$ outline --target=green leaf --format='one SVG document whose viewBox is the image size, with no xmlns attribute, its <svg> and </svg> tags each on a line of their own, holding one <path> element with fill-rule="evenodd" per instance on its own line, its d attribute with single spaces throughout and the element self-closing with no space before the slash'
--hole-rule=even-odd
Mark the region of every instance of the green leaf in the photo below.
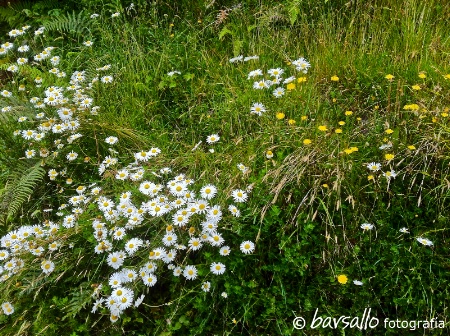
<svg viewBox="0 0 450 336">
<path fill-rule="evenodd" d="M 189 81 L 194 78 L 195 75 L 190 73 L 186 73 L 184 76 L 183 74 L 183 78 L 187 81 Z"/>
<path fill-rule="evenodd" d="M 233 32 L 231 31 L 226 27 L 224 27 L 220 32 L 218 36 L 219 36 L 219 40 L 222 40 L 225 35 L 229 34 L 233 36 Z"/>
</svg>

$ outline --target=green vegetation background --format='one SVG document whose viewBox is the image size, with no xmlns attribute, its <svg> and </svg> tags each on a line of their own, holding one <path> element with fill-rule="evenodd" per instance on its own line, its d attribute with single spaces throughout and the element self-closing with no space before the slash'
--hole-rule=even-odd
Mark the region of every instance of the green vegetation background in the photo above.
<svg viewBox="0 0 450 336">
<path fill-rule="evenodd" d="M 310 322 L 316 307 L 322 316 L 360 316 L 367 306 L 378 319 L 425 320 L 446 320 L 446 330 L 424 330 L 427 335 L 448 335 L 450 263 L 448 246 L 449 200 L 449 124 L 440 113 L 449 105 L 450 81 L 443 76 L 450 72 L 450 5 L 443 1 L 392 0 L 374 1 L 249 1 L 240 3 L 225 1 L 134 1 L 134 8 L 126 1 L 44 1 L 19 1 L 0 8 L 3 42 L 9 30 L 27 24 L 37 28 L 42 24 L 65 60 L 66 69 L 91 69 L 110 63 L 118 69 L 113 88 L 94 97 L 103 110 L 98 120 L 88 126 L 100 136 L 119 135 L 124 150 L 132 152 L 152 145 L 163 149 L 162 163 L 228 191 L 240 183 L 254 184 L 254 190 L 242 217 L 229 222 L 224 237 L 235 254 L 226 260 L 227 273 L 214 282 L 212 293 L 203 293 L 198 284 L 185 283 L 182 279 L 161 281 L 147 293 L 145 303 L 112 325 L 108 315 L 90 314 L 92 286 L 90 272 L 81 276 L 80 269 L 95 269 L 95 262 L 81 258 L 82 247 L 74 254 L 77 270 L 69 263 L 64 277 L 35 283 L 25 276 L 20 282 L 1 286 L 3 293 L 15 293 L 16 315 L 0 315 L 1 335 L 121 335 L 277 335 L 358 335 L 410 335 L 411 330 L 378 328 L 364 332 L 353 330 L 294 330 L 291 320 L 300 315 Z M 18 125 L 0 118 L 0 172 L 2 235 L 14 227 L 44 220 L 42 208 L 57 204 L 57 192 L 42 175 L 38 180 L 22 181 L 35 166 L 21 159 L 26 146 L 11 135 Z M 269 103 L 269 112 L 259 120 L 248 113 L 252 102 L 270 99 L 268 94 L 253 91 L 247 77 L 249 70 L 283 67 L 302 55 L 313 65 L 306 81 L 281 100 Z M 394 169 L 403 173 L 388 185 L 384 179 L 371 183 L 365 163 L 384 160 L 377 147 L 383 144 L 387 127 L 395 131 L 387 138 L 398 147 Z M 198 151 L 191 151 L 195 144 L 214 132 L 222 136 L 213 156 L 203 144 Z M 317 131 L 317 125 L 327 125 L 334 131 L 338 121 L 345 121 L 343 138 L 336 138 L 332 131 L 326 136 Z M 404 111 L 403 105 L 415 103 L 430 111 L 423 119 Z M 246 257 L 237 250 L 242 240 L 256 241 L 256 252 Z M 227 60 L 238 55 L 260 55 L 257 63 L 232 64 Z M 27 195 L 16 195 L 12 187 L 19 180 L 28 185 Z M 424 247 L 414 239 L 422 235 L 432 240 L 434 247 Z M 86 37 L 96 42 L 89 52 L 79 49 Z M 365 222 L 373 223 L 377 230 L 364 233 L 359 226 Z M 349 146 L 357 146 L 359 151 L 348 156 L 339 154 Z M 252 170 L 243 176 L 235 166 L 242 162 Z M 344 286 L 335 279 L 340 273 L 348 276 L 349 282 Z M 180 69 L 182 76 L 168 77 L 167 72 Z M 124 15 L 112 22 L 110 14 L 119 11 Z M 276 120 L 275 112 L 285 112 L 285 120 Z M 88 18 L 94 12 L 102 15 L 96 22 Z M 313 139 L 311 147 L 302 145 L 305 138 Z M 404 235 L 398 230 L 406 226 L 412 234 Z M 265 159 L 267 149 L 274 153 L 273 159 Z M 406 145 L 414 145 L 418 151 L 408 152 Z M 353 285 L 352 280 L 363 280 L 364 286 Z M 396 76 L 392 82 L 385 79 L 387 73 Z M 287 118 L 297 121 L 294 126 L 286 124 Z M 410 89 L 420 83 L 420 93 Z M 354 116 L 344 116 L 346 110 L 353 111 Z M 227 299 L 220 297 L 223 290 L 229 294 Z M 329 80 L 334 74 L 340 79 L 336 82 Z M 426 80 L 418 77 L 420 72 L 426 73 Z M 76 174 L 86 177 L 81 169 Z"/>
</svg>

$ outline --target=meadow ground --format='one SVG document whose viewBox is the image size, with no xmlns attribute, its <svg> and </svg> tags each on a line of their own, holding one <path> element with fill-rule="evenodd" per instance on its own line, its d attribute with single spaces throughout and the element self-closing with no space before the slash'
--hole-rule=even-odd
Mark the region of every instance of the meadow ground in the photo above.
<svg viewBox="0 0 450 336">
<path fill-rule="evenodd" d="M 2 35 L 0 53 L 0 261 L 1 335 L 225 335 L 238 334 L 261 335 L 447 335 L 449 331 L 449 263 L 450 79 L 450 4 L 435 0 L 381 0 L 372 2 L 295 0 L 230 3 L 226 1 L 130 1 L 59 1 L 17 2 L 0 9 Z"/>
</svg>

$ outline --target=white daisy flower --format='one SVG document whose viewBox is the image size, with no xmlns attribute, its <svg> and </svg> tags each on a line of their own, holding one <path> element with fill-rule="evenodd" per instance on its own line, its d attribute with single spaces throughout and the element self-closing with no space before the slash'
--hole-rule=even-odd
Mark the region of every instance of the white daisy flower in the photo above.
<svg viewBox="0 0 450 336">
<path fill-rule="evenodd" d="M 228 256 L 230 253 L 230 247 L 228 246 L 223 246 L 222 248 L 221 246 L 220 252 L 219 250 L 220 255 L 224 256 Z"/>
<path fill-rule="evenodd" d="M 7 302 L 3 302 L 5 303 L 2 303 L 2 308 L 5 315 L 10 315 L 14 313 L 14 307 L 10 304 L 12 303 Z"/>
<path fill-rule="evenodd" d="M 363 223 L 360 227 L 364 230 L 366 231 L 371 230 L 374 228 L 374 225 L 369 223 Z"/>
<path fill-rule="evenodd" d="M 217 134 L 211 134 L 213 135 L 209 135 L 206 140 L 208 144 L 212 144 L 218 142 L 220 138 Z"/>
<path fill-rule="evenodd" d="M 113 77 L 111 76 L 104 76 L 101 78 L 101 82 L 106 83 L 112 83 L 113 81 Z"/>
<path fill-rule="evenodd" d="M 43 271 L 45 274 L 49 274 L 53 271 L 55 267 L 53 262 L 49 260 L 45 260 L 41 263 L 41 267 Z"/>
<path fill-rule="evenodd" d="M 268 74 L 273 77 L 277 77 L 281 76 L 284 72 L 284 70 L 280 68 L 274 68 L 276 69 L 272 69 L 268 70 Z"/>
<path fill-rule="evenodd" d="M 131 256 L 132 255 L 143 245 L 143 241 L 141 239 L 137 238 L 131 238 L 125 245 L 125 249 L 127 253 Z"/>
<path fill-rule="evenodd" d="M 248 56 L 244 58 L 244 62 L 246 62 L 250 60 L 258 60 L 259 58 L 259 56 L 255 55 L 253 56 Z"/>
<path fill-rule="evenodd" d="M 254 251 L 255 247 L 254 243 L 250 241 L 243 241 L 240 246 L 240 251 L 241 249 L 242 253 L 247 254 L 252 253 Z"/>
<path fill-rule="evenodd" d="M 137 274 L 134 270 L 128 269 L 123 269 L 122 271 L 123 277 L 123 281 L 126 283 L 131 282 L 137 279 Z"/>
<path fill-rule="evenodd" d="M 290 76 L 292 77 L 289 77 L 285 79 L 284 78 L 283 84 L 287 84 L 292 82 L 295 81 L 296 77 L 294 76 Z"/>
<path fill-rule="evenodd" d="M 142 277 L 143 283 L 147 286 L 151 287 L 155 285 L 157 281 L 157 277 L 152 273 L 149 273 Z"/>
<path fill-rule="evenodd" d="M 4 90 L 0 92 L 0 94 L 4 97 L 11 97 L 12 95 L 12 93 L 6 90 Z"/>
<path fill-rule="evenodd" d="M 211 245 L 214 246 L 220 246 L 224 243 L 224 239 L 223 238 L 220 234 L 216 233 L 212 233 L 209 238 L 208 240 Z"/>
<path fill-rule="evenodd" d="M 383 150 L 392 148 L 392 144 L 390 143 L 386 144 L 384 144 L 379 147 L 380 150 Z"/>
<path fill-rule="evenodd" d="M 272 82 L 262 79 L 264 80 L 262 80 L 255 82 L 254 81 L 253 88 L 256 89 L 266 89 L 270 87 L 271 83 Z"/>
<path fill-rule="evenodd" d="M 240 217 L 240 210 L 234 205 L 230 205 L 228 208 L 228 209 L 234 217 Z"/>
<path fill-rule="evenodd" d="M 211 287 L 211 286 L 210 282 L 206 281 L 207 282 L 203 282 L 202 285 L 202 290 L 205 292 L 209 292 Z"/>
<path fill-rule="evenodd" d="M 391 178 L 395 178 L 397 175 L 397 174 L 394 170 L 389 171 L 383 172 L 383 176 L 385 176 L 389 181 Z"/>
<path fill-rule="evenodd" d="M 296 60 L 291 63 L 296 66 L 296 70 L 301 71 L 306 74 L 311 65 L 310 64 L 306 59 L 302 58 L 300 58 Z"/>
<path fill-rule="evenodd" d="M 422 244 L 426 246 L 433 246 L 432 240 L 431 242 L 429 239 L 421 237 L 419 237 L 415 239 L 417 240 L 417 241 Z"/>
<path fill-rule="evenodd" d="M 241 172 L 245 174 L 247 171 L 248 173 L 249 168 L 244 165 L 245 164 L 240 163 L 236 165 L 238 166 L 237 167 Z"/>
<path fill-rule="evenodd" d="M 363 284 L 364 283 L 358 280 L 353 280 L 353 282 L 355 285 L 362 286 Z"/>
<path fill-rule="evenodd" d="M 121 169 L 123 170 L 119 170 L 116 175 L 115 178 L 119 180 L 126 180 L 128 178 L 129 174 L 129 172 L 125 169 Z"/>
<path fill-rule="evenodd" d="M 246 192 L 240 189 L 235 189 L 237 190 L 233 190 L 231 195 L 233 198 L 235 202 L 240 203 L 244 202 L 247 200 L 248 196 Z"/>
<path fill-rule="evenodd" d="M 184 277 L 188 280 L 194 280 L 197 276 L 197 272 L 198 274 L 196 267 L 191 265 L 187 265 L 189 266 L 186 266 L 183 272 Z"/>
<path fill-rule="evenodd" d="M 381 165 L 380 163 L 372 162 L 368 164 L 367 163 L 367 168 L 372 171 L 379 171 L 381 169 Z"/>
<path fill-rule="evenodd" d="M 216 275 L 220 275 L 224 273 L 226 269 L 226 267 L 225 265 L 221 263 L 217 263 L 213 262 L 210 267 L 210 271 L 214 274 Z"/>
<path fill-rule="evenodd" d="M 110 254 L 109 253 L 107 260 L 108 265 L 114 268 L 115 269 L 119 269 L 122 265 L 124 261 L 124 253 L 122 252 L 114 252 Z"/>
<path fill-rule="evenodd" d="M 195 251 L 200 249 L 202 246 L 203 245 L 201 240 L 198 238 L 194 237 L 189 240 L 188 244 L 191 250 Z"/>
<path fill-rule="evenodd" d="M 143 293 L 138 299 L 137 298 L 134 304 L 135 307 L 139 307 L 139 305 L 144 301 L 142 300 L 146 297 L 145 296 Z"/>
<path fill-rule="evenodd" d="M 276 88 L 273 92 L 273 95 L 277 98 L 282 97 L 285 93 L 285 89 L 281 87 Z"/>
<path fill-rule="evenodd" d="M 249 79 L 257 76 L 262 76 L 263 74 L 263 73 L 261 69 L 256 69 L 258 70 L 254 70 L 249 73 L 247 78 Z"/>
<path fill-rule="evenodd" d="M 35 156 L 36 152 L 37 151 L 30 149 L 32 150 L 29 150 L 25 151 L 25 154 L 26 158 L 33 158 Z"/>
<path fill-rule="evenodd" d="M 231 63 L 236 63 L 240 61 L 243 61 L 244 57 L 243 55 L 239 55 L 239 56 L 232 58 L 228 61 Z"/>
<path fill-rule="evenodd" d="M 171 246 L 175 244 L 176 244 L 177 238 L 177 236 L 173 233 L 168 233 L 163 237 L 162 241 L 165 246 Z"/>
<path fill-rule="evenodd" d="M 66 157 L 68 161 L 73 161 L 78 157 L 78 153 L 71 151 L 72 152 L 68 153 Z"/>
<path fill-rule="evenodd" d="M 266 113 L 266 109 L 263 104 L 259 103 L 254 103 L 251 108 L 251 113 L 254 114 L 258 114 L 256 115 L 261 116 L 265 111 Z"/>
<path fill-rule="evenodd" d="M 123 281 L 123 274 L 120 272 L 116 272 L 111 275 L 109 279 L 109 284 L 112 288 L 116 288 L 121 287 L 121 285 Z"/>
<path fill-rule="evenodd" d="M 106 138 L 105 141 L 108 144 L 113 145 L 117 143 L 118 142 L 118 138 L 113 136 L 110 136 Z"/>
<path fill-rule="evenodd" d="M 173 270 L 173 275 L 177 277 L 181 275 L 182 274 L 182 270 L 181 267 L 175 267 Z"/>
</svg>

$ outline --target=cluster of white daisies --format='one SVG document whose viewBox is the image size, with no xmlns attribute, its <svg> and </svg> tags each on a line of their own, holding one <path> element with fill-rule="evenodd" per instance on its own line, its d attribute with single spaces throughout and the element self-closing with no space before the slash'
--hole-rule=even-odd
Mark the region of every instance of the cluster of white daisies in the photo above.
<svg viewBox="0 0 450 336">
<path fill-rule="evenodd" d="M 292 76 L 284 78 L 285 70 L 281 68 L 274 68 L 267 71 L 268 78 L 264 78 L 254 81 L 253 88 L 259 90 L 269 89 L 273 86 L 277 86 L 272 93 L 274 97 L 279 98 L 285 95 L 286 89 L 281 85 L 288 85 L 286 90 L 289 90 L 289 84 L 293 83 L 296 79 L 296 77 Z M 311 66 L 307 60 L 303 58 L 296 59 L 290 63 L 294 65 L 296 70 L 306 74 Z M 255 114 L 261 116 L 267 110 L 263 103 L 257 102 L 251 106 L 250 110 L 251 114 Z M 264 76 L 264 72 L 260 69 L 256 69 L 249 72 L 247 79 L 251 79 Z M 235 58 L 230 59 L 231 64 L 244 60 L 243 55 Z M 255 57 L 251 59 L 259 59 Z"/>
<path fill-rule="evenodd" d="M 87 221 L 96 242 L 91 253 L 106 255 L 105 262 L 113 270 L 107 280 L 108 286 L 99 285 L 94 292 L 93 313 L 102 307 L 109 309 L 111 321 L 116 321 L 126 308 L 139 306 L 146 295 L 142 293 L 138 298 L 135 292 L 155 285 L 161 272 L 168 270 L 176 277 L 183 276 L 187 281 L 198 278 L 198 265 L 189 264 L 189 256 L 217 249 L 219 258 L 227 257 L 231 251 L 220 231 L 223 215 L 240 217 L 238 205 L 247 202 L 252 187 L 233 190 L 229 195 L 235 204 L 228 204 L 226 215 L 222 206 L 212 202 L 216 199 L 222 199 L 216 186 L 207 184 L 194 191 L 194 181 L 181 174 L 169 179 L 172 170 L 167 167 L 155 172 L 150 170 L 150 161 L 162 152 L 156 147 L 134 153 L 131 164 L 119 168 L 119 157 L 106 156 L 98 164 L 98 174 L 103 177 L 107 171 L 117 182 L 106 179 L 100 184 L 85 185 L 81 182 L 75 183 L 69 176 L 72 163 L 79 164 L 80 158 L 79 153 L 85 150 L 75 141 L 83 136 L 78 130 L 91 117 L 98 114 L 99 107 L 95 106 L 91 91 L 100 78 L 99 74 L 89 79 L 86 71 L 73 71 L 66 85 L 51 85 L 51 75 L 46 78 L 36 77 L 30 88 L 14 83 L 12 91 L 4 90 L 0 93 L 4 98 L 2 112 L 7 113 L 15 110 L 11 98 L 21 100 L 35 112 L 33 117 L 23 115 L 17 120 L 23 128 L 14 132 L 29 144 L 24 156 L 29 159 L 40 157 L 44 164 L 52 166 L 48 171 L 49 180 L 69 186 L 75 193 L 68 196 L 67 203 L 60 205 L 56 214 L 59 220 L 21 227 L 9 232 L 0 239 L 0 282 L 5 281 L 37 261 L 44 277 L 58 271 L 58 264 L 64 264 L 64 253 L 69 253 L 74 244 L 66 242 L 68 234 L 76 234 L 79 227 L 86 227 Z M 57 78 L 66 78 L 66 73 L 57 68 L 62 58 L 51 54 L 55 48 L 49 46 L 33 57 L 40 69 L 46 69 Z M 12 53 L 16 44 L 18 53 L 31 53 L 29 46 L 16 41 L 3 43 L 1 53 Z M 208 265 L 211 276 L 225 274 L 226 265 L 218 260 Z M 20 75 L 22 66 L 28 63 L 28 57 L 22 56 L 7 69 Z M 243 241 L 239 247 L 242 253 L 247 254 L 254 252 L 255 244 L 250 241 Z M 125 190 L 119 195 L 112 197 L 108 183 L 120 184 Z M 116 136 L 108 136 L 103 140 L 110 148 L 120 141 Z M 5 314 L 13 314 L 14 308 L 8 301 L 1 305 Z M 208 144 L 214 144 L 220 140 L 219 134 L 212 134 L 205 139 Z M 100 81 L 106 84 L 113 82 L 113 75 L 102 76 Z M 36 95 L 31 98 L 26 98 L 18 92 L 28 90 Z M 9 33 L 14 37 L 24 35 L 27 28 Z M 206 280 L 202 285 L 202 290 L 209 291 L 212 283 Z M 100 72 L 110 70 L 110 64 L 95 69 Z M 241 163 L 237 167 L 243 172 L 247 172 L 249 168 Z M 95 220 L 88 220 L 83 215 L 87 210 L 90 218 L 97 215 Z M 83 45 L 89 47 L 94 43 L 86 40 Z M 108 149 L 112 155 L 119 153 L 112 148 Z M 90 163 L 89 158 L 83 158 L 83 163 Z M 111 292 L 105 293 L 105 288 L 111 288 Z M 35 35 L 43 33 L 41 28 Z"/>
<path fill-rule="evenodd" d="M 93 313 L 101 307 L 109 308 L 111 321 L 116 321 L 124 310 L 132 306 L 138 306 L 144 298 L 144 293 L 135 301 L 135 289 L 140 284 L 147 288 L 157 284 L 159 273 L 166 269 L 176 277 L 182 276 L 187 280 L 195 280 L 198 275 L 198 266 L 187 263 L 189 254 L 198 254 L 200 250 L 210 250 L 217 247 L 220 256 L 227 257 L 231 251 L 220 232 L 220 223 L 224 215 L 221 206 L 212 203 L 219 193 L 218 188 L 211 184 L 204 185 L 197 193 L 191 189 L 195 182 L 181 173 L 167 181 L 167 176 L 173 172 L 167 167 L 151 174 L 167 182 L 154 182 L 149 179 L 147 169 L 149 160 L 157 156 L 161 151 L 157 148 L 148 149 L 134 153 L 134 162 L 124 168 L 117 168 L 118 158 L 107 157 L 103 162 L 104 168 L 102 175 L 109 169 L 116 172 L 115 179 L 131 183 L 124 192 L 114 199 L 104 195 L 104 190 L 96 185 L 76 187 L 76 193 L 67 200 L 70 205 L 61 208 L 62 226 L 68 230 L 78 225 L 78 218 L 89 204 L 94 203 L 100 214 L 92 223 L 93 234 L 98 244 L 93 248 L 96 254 L 107 254 L 106 262 L 114 271 L 109 278 L 108 284 L 114 290 L 105 296 L 100 289 L 95 292 L 96 300 L 93 306 Z M 235 203 L 245 203 L 248 198 L 248 192 L 237 188 L 230 193 Z M 220 275 L 225 273 L 226 265 L 221 262 L 213 262 L 208 267 L 212 275 Z M 252 253 L 256 245 L 250 241 L 245 241 L 240 244 L 240 249 L 244 254 Z M 240 212 L 236 205 L 230 204 L 227 209 L 232 216 L 239 216 Z M 104 140 L 111 145 L 117 143 L 118 139 L 114 137 L 108 137 Z M 204 282 L 201 290 L 210 291 L 211 282 Z M 142 233 L 149 230 L 155 233 L 150 236 Z M 168 219 L 157 221 L 158 217 Z M 160 223 L 166 223 L 161 230 Z M 134 193 L 129 190 L 139 190 Z"/>
<path fill-rule="evenodd" d="M 25 157 L 30 159 L 38 155 L 43 159 L 49 156 L 56 157 L 82 135 L 76 132 L 80 125 L 80 117 L 88 115 L 98 115 L 99 106 L 93 106 L 93 100 L 91 92 L 96 82 L 100 81 L 105 84 L 113 82 L 113 76 L 107 75 L 100 78 L 99 74 L 88 79 L 85 71 L 74 71 L 71 76 L 66 86 L 57 86 L 43 83 L 43 77 L 36 77 L 29 88 L 34 92 L 39 92 L 39 88 L 45 84 L 45 88 L 41 90 L 41 97 L 35 95 L 28 100 L 35 111 L 34 117 L 20 116 L 18 120 L 25 129 L 15 131 L 13 135 L 20 136 L 29 143 L 29 148 L 25 150 Z M 49 73 L 59 78 L 67 77 L 65 72 L 56 67 L 60 62 L 60 56 L 52 56 L 53 47 L 47 47 L 41 52 L 34 55 L 34 60 L 39 62 L 38 66 L 41 70 L 47 68 Z M 1 110 L 3 113 L 14 111 L 10 101 L 20 98 L 19 92 L 27 90 L 24 83 L 17 86 L 17 94 L 5 89 L 0 94 L 5 98 Z M 21 66 L 28 63 L 28 57 L 22 55 L 17 60 L 17 64 L 11 64 L 7 67 L 8 71 L 21 74 Z M 0 54 L 13 53 L 15 47 L 13 42 L 2 43 Z M 32 53 L 28 45 L 16 41 L 20 45 L 16 49 L 19 54 Z M 65 155 L 68 161 L 73 161 L 78 158 L 78 154 L 72 150 Z M 59 134 L 58 138 L 51 143 L 46 141 L 50 134 Z M 96 70 L 103 71 L 110 69 L 110 64 Z M 53 171 L 49 175 L 53 180 L 57 174 Z M 14 29 L 9 35 L 13 36 L 19 36 Z M 50 59 L 48 64 L 43 63 L 45 59 Z M 52 151 L 49 147 L 53 147 Z"/>
</svg>

